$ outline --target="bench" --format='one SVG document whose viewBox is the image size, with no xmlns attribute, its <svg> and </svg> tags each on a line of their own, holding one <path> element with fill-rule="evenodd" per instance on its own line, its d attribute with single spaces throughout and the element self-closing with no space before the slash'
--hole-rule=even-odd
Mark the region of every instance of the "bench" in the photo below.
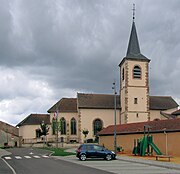
<svg viewBox="0 0 180 174">
<path fill-rule="evenodd" d="M 158 160 L 158 158 L 168 158 L 168 159 L 170 163 L 170 159 L 172 158 L 172 156 L 166 155 L 156 155 L 156 160 Z"/>
</svg>

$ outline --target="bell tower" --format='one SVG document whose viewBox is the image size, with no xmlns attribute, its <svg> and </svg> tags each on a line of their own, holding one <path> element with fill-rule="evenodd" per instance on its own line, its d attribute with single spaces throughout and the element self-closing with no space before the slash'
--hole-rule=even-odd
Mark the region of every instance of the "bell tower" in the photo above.
<svg viewBox="0 0 180 174">
<path fill-rule="evenodd" d="M 141 54 L 135 23 L 135 6 L 133 3 L 133 19 L 131 31 L 128 45 L 127 54 L 122 60 L 119 65 L 120 69 L 120 89 L 121 111 L 121 123 L 128 123 L 137 122 L 148 121 L 150 116 L 149 107 L 149 65 L 150 59 L 146 58 L 143 54 Z"/>
</svg>

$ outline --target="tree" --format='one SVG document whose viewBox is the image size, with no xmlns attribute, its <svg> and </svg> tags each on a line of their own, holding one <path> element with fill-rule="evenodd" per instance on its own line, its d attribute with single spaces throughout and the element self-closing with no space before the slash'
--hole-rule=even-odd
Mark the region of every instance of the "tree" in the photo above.
<svg viewBox="0 0 180 174">
<path fill-rule="evenodd" d="M 84 134 L 85 140 L 86 142 L 86 138 L 89 132 L 89 130 L 84 128 L 82 132 Z"/>
<path fill-rule="evenodd" d="M 49 129 L 48 125 L 43 122 L 45 121 L 42 121 L 41 125 L 40 123 L 41 129 L 41 135 L 45 135 L 44 136 L 48 135 Z"/>
<path fill-rule="evenodd" d="M 43 122 L 45 121 L 42 121 L 41 125 L 40 123 L 41 131 L 42 132 L 39 132 L 41 136 L 44 136 L 44 143 L 46 143 L 46 136 L 48 135 L 49 129 L 48 125 Z"/>
<path fill-rule="evenodd" d="M 59 132 L 62 132 L 63 125 L 62 127 L 62 121 L 61 120 L 59 121 L 58 122 L 57 118 L 53 118 L 52 123 L 51 127 L 52 126 L 53 135 L 56 135 L 56 146 L 58 149 L 58 136 Z M 62 145 L 63 147 L 63 144 Z"/>
</svg>

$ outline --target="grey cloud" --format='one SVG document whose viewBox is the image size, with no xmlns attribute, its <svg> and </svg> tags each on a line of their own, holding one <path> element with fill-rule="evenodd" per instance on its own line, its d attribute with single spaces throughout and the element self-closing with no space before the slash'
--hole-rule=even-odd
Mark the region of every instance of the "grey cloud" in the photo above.
<svg viewBox="0 0 180 174">
<path fill-rule="evenodd" d="M 0 66 L 5 69 L 1 74 L 2 78 L 10 68 L 16 80 L 5 83 L 1 80 L 0 85 L 0 101 L 17 99 L 17 105 L 22 106 L 22 110 L 17 110 L 16 115 L 25 113 L 26 107 L 21 102 L 25 97 L 29 106 L 28 112 L 34 112 L 37 108 L 37 112 L 46 112 L 49 106 L 53 105 L 60 97 L 75 96 L 77 91 L 86 92 L 112 93 L 112 83 L 115 77 L 119 89 L 119 69 L 118 65 L 122 59 L 126 54 L 128 41 L 131 28 L 132 18 L 132 3 L 136 3 L 136 25 L 142 53 L 151 59 L 150 66 L 150 89 L 151 95 L 171 95 L 179 100 L 180 96 L 178 88 L 180 82 L 178 79 L 180 75 L 179 69 L 180 61 L 179 55 L 180 55 L 179 43 L 180 37 L 179 33 L 180 23 L 180 14 L 179 10 L 180 4 L 180 0 L 174 0 L 170 2 L 167 0 L 148 0 L 144 1 L 140 0 L 132 1 L 105 0 L 101 1 L 95 0 L 60 0 L 20 0 L 12 1 L 2 0 L 0 8 L 0 51 L 1 55 L 0 62 Z M 38 88 L 32 88 L 33 82 L 39 82 Z M 38 106 L 41 97 L 45 101 L 44 105 Z M 48 91 L 44 92 L 43 84 L 45 84 Z M 36 101 L 34 105 L 30 102 L 32 99 Z M 13 112 L 9 108 L 9 115 Z M 0 107 L 0 113 L 4 111 Z M 21 87 L 22 81 L 25 86 Z M 18 69 L 19 74 L 15 73 Z"/>
</svg>

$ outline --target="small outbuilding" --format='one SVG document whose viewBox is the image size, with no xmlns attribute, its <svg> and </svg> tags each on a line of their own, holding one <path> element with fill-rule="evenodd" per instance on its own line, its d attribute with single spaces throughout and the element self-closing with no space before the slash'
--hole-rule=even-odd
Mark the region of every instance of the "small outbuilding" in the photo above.
<svg viewBox="0 0 180 174">
<path fill-rule="evenodd" d="M 120 125 L 116 125 L 116 130 L 117 146 L 119 146 L 123 148 L 125 153 L 127 153 L 131 154 L 133 150 L 134 144 L 134 140 L 143 138 L 144 134 L 144 126 L 148 126 L 150 128 L 149 130 L 149 134 L 153 136 L 153 141 L 163 154 L 176 156 L 180 156 L 180 150 L 179 146 L 180 142 L 180 117 L 175 119 L 159 120 L 143 122 L 135 123 L 124 124 Z M 99 142 L 102 146 L 103 145 L 109 149 L 114 149 L 114 131 L 115 125 L 111 125 L 99 132 Z"/>
<path fill-rule="evenodd" d="M 37 134 L 37 129 L 40 129 L 40 124 L 43 122 L 49 126 L 50 127 L 51 127 L 50 120 L 50 115 L 48 114 L 31 114 L 15 126 L 19 128 L 19 135 L 22 139 L 22 144 L 37 143 L 37 141 L 41 141 L 41 138 L 40 140 Z"/>
<path fill-rule="evenodd" d="M 4 122 L 0 121 L 0 147 L 12 147 L 17 146 L 15 147 L 19 146 L 19 135 L 18 128 L 15 127 L 11 125 Z"/>
</svg>

